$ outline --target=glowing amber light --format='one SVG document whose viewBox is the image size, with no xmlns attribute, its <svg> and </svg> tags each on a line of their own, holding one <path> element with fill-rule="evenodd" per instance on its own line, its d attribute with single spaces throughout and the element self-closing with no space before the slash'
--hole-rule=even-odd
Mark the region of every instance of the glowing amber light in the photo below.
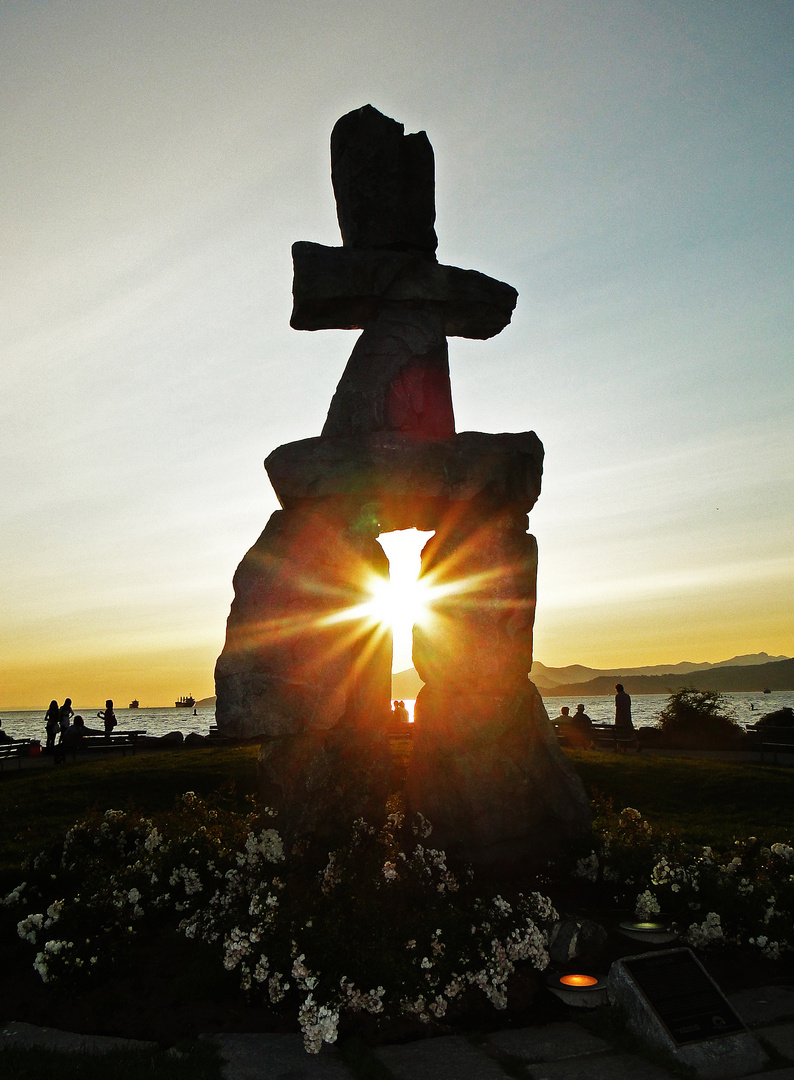
<svg viewBox="0 0 794 1080">
<path fill-rule="evenodd" d="M 561 977 L 559 981 L 566 986 L 581 987 L 590 987 L 598 984 L 598 979 L 591 976 L 580 974 L 572 974 Z"/>
</svg>

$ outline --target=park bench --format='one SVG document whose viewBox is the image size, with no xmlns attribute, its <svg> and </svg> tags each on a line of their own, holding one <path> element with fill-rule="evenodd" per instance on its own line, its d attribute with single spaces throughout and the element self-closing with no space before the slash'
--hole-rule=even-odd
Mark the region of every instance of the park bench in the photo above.
<svg viewBox="0 0 794 1080">
<path fill-rule="evenodd" d="M 31 738 L 15 739 L 8 743 L 0 743 L 0 773 L 4 768 L 6 764 L 15 761 L 18 768 L 21 768 L 22 760 L 31 756 L 32 752 L 41 753 L 41 745 L 39 741 Z"/>
<path fill-rule="evenodd" d="M 146 730 L 136 730 L 109 736 L 101 735 L 84 735 L 78 744 L 64 748 L 59 744 L 55 748 L 55 762 L 70 757 L 73 762 L 78 756 L 119 752 L 125 757 L 128 751 L 134 756 L 138 738 L 146 735 Z M 58 752 L 59 748 L 63 754 L 63 758 Z"/>
<path fill-rule="evenodd" d="M 638 741 L 637 736 L 633 733 L 629 735 L 618 734 L 614 724 L 593 724 L 592 729 L 593 740 L 597 749 L 618 751 L 641 750 L 641 745 Z"/>
<path fill-rule="evenodd" d="M 760 749 L 761 763 L 765 763 L 770 756 L 773 764 L 778 764 L 778 754 L 794 755 L 794 727 L 757 724 L 747 726 L 748 735 L 753 737 L 753 749 Z"/>
</svg>

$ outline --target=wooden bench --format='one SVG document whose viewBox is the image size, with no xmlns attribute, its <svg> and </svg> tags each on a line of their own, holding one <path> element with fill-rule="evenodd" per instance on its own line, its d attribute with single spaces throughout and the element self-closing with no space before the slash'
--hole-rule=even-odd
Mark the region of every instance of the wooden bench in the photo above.
<svg viewBox="0 0 794 1080">
<path fill-rule="evenodd" d="M 14 739 L 7 743 L 0 743 L 0 772 L 3 770 L 6 763 L 16 761 L 18 768 L 21 768 L 22 760 L 31 756 L 31 752 L 34 745 L 39 747 L 39 753 L 41 749 L 40 741 L 30 738 Z"/>
<path fill-rule="evenodd" d="M 593 724 L 592 729 L 593 740 L 597 749 L 606 749 L 616 751 L 640 750 L 641 746 L 635 733 L 627 735 L 619 734 L 613 724 L 601 725 Z"/>
<path fill-rule="evenodd" d="M 767 756 L 771 755 L 773 765 L 778 763 L 778 755 L 782 753 L 794 756 L 794 728 L 782 726 L 758 724 L 746 726 L 747 733 L 753 738 L 752 747 L 759 750 L 761 763 L 765 763 Z"/>
<path fill-rule="evenodd" d="M 78 744 L 64 748 L 59 742 L 55 748 L 55 759 L 57 764 L 70 756 L 73 762 L 79 755 L 88 754 L 105 754 L 119 751 L 124 758 L 129 751 L 134 757 L 138 738 L 146 735 L 146 730 L 136 730 L 111 736 L 89 734 L 83 736 Z"/>
</svg>

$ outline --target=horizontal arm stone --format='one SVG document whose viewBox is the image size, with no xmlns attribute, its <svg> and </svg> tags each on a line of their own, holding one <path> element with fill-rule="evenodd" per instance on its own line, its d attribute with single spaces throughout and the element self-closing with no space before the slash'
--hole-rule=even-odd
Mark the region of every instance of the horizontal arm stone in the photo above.
<svg viewBox="0 0 794 1080">
<path fill-rule="evenodd" d="M 492 434 L 466 431 L 444 440 L 420 441 L 398 435 L 378 434 L 363 439 L 311 438 L 280 446 L 268 456 L 264 465 L 281 505 L 286 508 L 311 500 L 349 500 L 357 505 L 372 504 L 375 513 L 392 528 L 409 528 L 416 524 L 411 515 L 434 527 L 431 518 L 454 505 L 487 506 L 511 509 L 528 514 L 540 494 L 544 448 L 534 432 Z M 408 524 L 401 524 L 404 508 Z"/>
<path fill-rule="evenodd" d="M 476 271 L 441 265 L 431 257 L 414 252 L 336 248 L 308 242 L 296 242 L 292 248 L 294 268 L 292 328 L 304 330 L 332 329 L 361 329 L 376 318 L 384 303 L 425 304 L 437 305 L 442 309 L 446 335 L 485 339 L 496 335 L 509 323 L 519 294 L 512 286 Z"/>
</svg>

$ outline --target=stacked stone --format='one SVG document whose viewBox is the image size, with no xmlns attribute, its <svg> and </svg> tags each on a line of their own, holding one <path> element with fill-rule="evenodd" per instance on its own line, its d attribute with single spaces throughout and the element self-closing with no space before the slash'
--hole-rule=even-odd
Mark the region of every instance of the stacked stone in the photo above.
<svg viewBox="0 0 794 1080">
<path fill-rule="evenodd" d="M 590 813 L 580 781 L 560 752 L 540 698 L 528 678 L 532 655 L 537 549 L 526 519 L 540 492 L 543 450 L 536 434 L 455 433 L 446 337 L 490 338 L 508 324 L 518 295 L 512 287 L 474 271 L 442 266 L 436 260 L 433 151 L 424 132 L 405 136 L 403 126 L 367 106 L 338 120 L 331 138 L 332 175 L 343 246 L 335 249 L 305 242 L 294 244 L 294 304 L 291 325 L 298 329 L 346 328 L 363 330 L 338 385 L 321 436 L 279 447 L 264 463 L 281 506 L 236 572 L 226 645 L 216 667 L 217 721 L 222 733 L 264 736 L 260 765 L 263 798 L 280 809 L 286 834 L 333 833 L 353 818 L 382 808 L 393 781 L 385 735 L 390 696 L 391 639 L 348 614 L 366 600 L 365 577 L 388 577 L 388 564 L 376 539 L 378 533 L 415 527 L 435 534 L 422 552 L 422 572 L 438 583 L 466 583 L 435 606 L 433 622 L 414 631 L 414 664 L 425 685 L 417 699 L 415 739 L 406 788 L 407 809 L 421 811 L 435 824 L 437 842 L 480 862 L 546 854 L 563 839 L 586 831 Z"/>
</svg>

